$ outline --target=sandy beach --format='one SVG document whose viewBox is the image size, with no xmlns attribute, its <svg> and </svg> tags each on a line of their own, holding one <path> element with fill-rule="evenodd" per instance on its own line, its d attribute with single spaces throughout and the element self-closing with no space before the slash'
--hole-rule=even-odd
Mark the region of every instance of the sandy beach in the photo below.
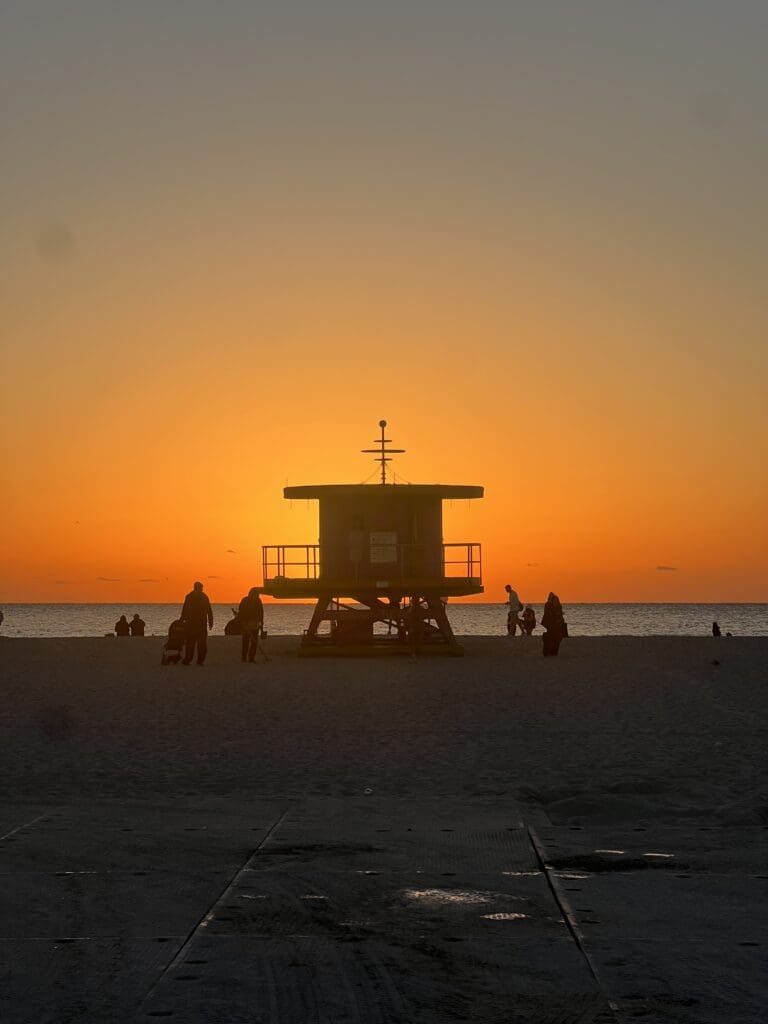
<svg viewBox="0 0 768 1024">
<path fill-rule="evenodd" d="M 296 659 L 296 638 L 268 638 L 269 663 L 240 664 L 238 638 L 212 638 L 206 666 L 159 666 L 162 639 L 2 640 L 4 714 L 0 734 L 0 785 L 6 799 L 74 800 L 89 796 L 127 797 L 241 793 L 354 795 L 369 787 L 394 798 L 491 791 L 544 808 L 557 820 L 598 815 L 602 820 L 711 818 L 723 824 L 768 825 L 768 798 L 761 770 L 768 702 L 766 683 L 768 640 L 753 638 L 573 638 L 557 660 L 542 659 L 540 640 L 468 638 L 463 659 Z"/>
<path fill-rule="evenodd" d="M 3 671 L 0 759 L 2 873 L 16 877 L 3 900 L 3 1020 L 137 1020 L 164 1014 L 185 1020 L 607 1020 L 757 1022 L 765 1001 L 767 794 L 765 759 L 768 640 L 759 638 L 575 638 L 564 642 L 560 658 L 544 660 L 539 640 L 466 638 L 464 659 L 297 659 L 295 637 L 267 639 L 268 661 L 241 665 L 238 639 L 213 638 L 205 667 L 159 666 L 162 639 L 0 640 Z M 369 950 L 388 936 L 368 998 L 346 1004 L 317 963 L 311 972 L 293 947 L 256 953 L 252 943 L 265 940 L 263 922 L 222 926 L 218 954 L 192 958 L 213 963 L 209 993 L 178 1003 L 181 986 L 162 988 L 195 943 L 214 941 L 200 930 L 221 901 L 257 869 L 284 893 L 288 877 L 324 878 L 316 899 L 345 898 L 344 916 L 370 920 L 372 932 L 340 936 L 339 921 L 313 940 L 311 959 Z M 150 895 L 132 890 L 129 902 L 156 904 L 193 872 L 224 872 L 207 887 L 199 879 L 178 897 L 190 912 L 182 927 L 145 922 L 134 939 L 169 938 L 116 982 L 113 951 L 50 973 L 50 986 L 32 984 L 41 941 L 63 936 L 96 951 L 100 931 L 87 916 L 97 902 L 104 941 L 119 942 L 134 934 L 121 918 L 122 888 L 91 904 L 85 889 L 70 895 L 73 919 L 54 923 L 39 907 L 39 888 L 73 871 L 116 879 L 140 862 L 139 876 L 165 871 Z M 387 871 L 410 876 L 396 892 L 414 892 L 424 850 L 444 868 L 461 834 L 466 857 L 432 880 L 430 927 L 393 902 Z M 313 1011 L 260 997 L 235 977 L 252 960 L 281 963 L 277 992 L 311 991 Z M 540 900 L 542 909 L 527 932 L 481 930 L 510 917 L 509 906 Z M 451 888 L 463 872 L 462 892 L 506 894 L 503 910 L 483 917 L 469 896 L 452 901 Z M 306 929 L 278 910 L 280 943 L 304 942 Z M 406 956 L 404 934 L 423 936 L 433 926 L 432 951 Z M 349 885 L 367 872 L 380 888 L 375 899 Z M 443 916 L 464 899 L 469 919 L 446 926 Z M 559 960 L 561 970 L 547 983 L 543 964 Z M 381 835 L 402 826 L 402 835 L 381 846 Z M 109 836 L 85 850 L 83 835 Z M 497 846 L 505 833 L 526 847 Z M 227 977 L 236 994 L 221 996 Z"/>
</svg>

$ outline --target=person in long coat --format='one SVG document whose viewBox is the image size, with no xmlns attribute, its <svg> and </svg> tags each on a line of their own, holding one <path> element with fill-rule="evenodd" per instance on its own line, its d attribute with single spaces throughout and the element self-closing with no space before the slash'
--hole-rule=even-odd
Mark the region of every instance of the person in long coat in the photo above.
<svg viewBox="0 0 768 1024">
<path fill-rule="evenodd" d="M 567 629 L 560 600 L 554 593 L 550 592 L 547 599 L 541 620 L 541 624 L 545 631 L 543 635 L 543 656 L 557 656 L 562 638 L 567 636 Z"/>
<path fill-rule="evenodd" d="M 211 606 L 208 596 L 204 594 L 202 582 L 196 581 L 193 586 L 193 590 L 186 596 L 180 617 L 184 625 L 186 633 L 185 655 L 182 663 L 188 665 L 197 651 L 197 665 L 203 665 L 207 654 L 207 632 L 213 625 L 213 615 Z"/>
</svg>

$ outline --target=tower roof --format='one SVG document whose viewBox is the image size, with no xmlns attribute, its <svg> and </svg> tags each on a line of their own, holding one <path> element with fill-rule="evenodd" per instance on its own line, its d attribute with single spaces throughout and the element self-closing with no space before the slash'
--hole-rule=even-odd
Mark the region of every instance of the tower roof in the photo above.
<svg viewBox="0 0 768 1024">
<path fill-rule="evenodd" d="M 284 497 L 288 499 L 318 499 L 328 497 L 357 497 L 366 496 L 378 501 L 385 497 L 402 498 L 408 495 L 416 497 L 434 497 L 442 499 L 460 499 L 483 498 L 484 488 L 480 486 L 440 484 L 389 484 L 385 486 L 364 484 L 325 484 L 315 485 L 291 486 L 284 488 Z"/>
</svg>

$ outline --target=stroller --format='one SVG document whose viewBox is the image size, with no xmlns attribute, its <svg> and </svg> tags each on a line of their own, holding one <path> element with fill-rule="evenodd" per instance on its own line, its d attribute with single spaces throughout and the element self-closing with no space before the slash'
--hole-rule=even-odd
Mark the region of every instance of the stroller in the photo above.
<svg viewBox="0 0 768 1024">
<path fill-rule="evenodd" d="M 182 652 L 186 639 L 186 630 L 182 620 L 176 619 L 170 625 L 168 631 L 168 636 L 161 655 L 161 665 L 178 664 L 182 657 Z"/>
</svg>

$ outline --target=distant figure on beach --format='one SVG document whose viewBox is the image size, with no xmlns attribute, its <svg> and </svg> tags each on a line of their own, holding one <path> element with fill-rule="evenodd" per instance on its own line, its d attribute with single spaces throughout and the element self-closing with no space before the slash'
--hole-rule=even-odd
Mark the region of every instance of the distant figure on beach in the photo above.
<svg viewBox="0 0 768 1024">
<path fill-rule="evenodd" d="M 521 617 L 523 633 L 528 636 L 531 636 L 536 626 L 536 616 L 534 611 L 530 606 L 525 608 Z"/>
<path fill-rule="evenodd" d="M 145 621 L 140 617 L 138 613 L 135 613 L 129 624 L 130 632 L 132 636 L 145 636 Z"/>
<path fill-rule="evenodd" d="M 1 627 L 4 620 L 4 615 L 2 611 L 2 609 L 0 609 L 0 625 Z"/>
<path fill-rule="evenodd" d="M 523 633 L 523 624 L 519 617 L 519 612 L 523 610 L 523 605 L 520 601 L 517 593 L 509 583 L 504 587 L 507 594 L 507 601 L 505 602 L 507 609 L 507 633 L 511 636 L 515 636 L 518 625 Z"/>
<path fill-rule="evenodd" d="M 182 664 L 189 665 L 197 651 L 197 665 L 203 665 L 207 654 L 207 630 L 213 626 L 213 615 L 209 598 L 203 593 L 203 584 L 198 581 L 193 584 L 193 589 L 185 598 L 180 617 L 185 629 L 186 637 L 185 654 Z"/>
<path fill-rule="evenodd" d="M 254 662 L 258 649 L 259 640 L 263 627 L 264 614 L 263 605 L 258 588 L 252 587 L 239 604 L 238 617 L 242 628 L 241 661 Z"/>
<path fill-rule="evenodd" d="M 541 621 L 542 625 L 546 631 L 543 636 L 543 656 L 557 656 L 562 639 L 568 635 L 561 604 L 559 597 L 550 591 L 547 599 Z"/>
<path fill-rule="evenodd" d="M 714 637 L 718 637 L 722 636 L 720 627 L 717 621 L 713 621 L 712 626 L 712 634 Z"/>
<path fill-rule="evenodd" d="M 124 636 L 130 636 L 130 627 L 125 615 L 123 614 L 116 623 L 114 629 L 115 634 L 119 637 Z"/>
</svg>

